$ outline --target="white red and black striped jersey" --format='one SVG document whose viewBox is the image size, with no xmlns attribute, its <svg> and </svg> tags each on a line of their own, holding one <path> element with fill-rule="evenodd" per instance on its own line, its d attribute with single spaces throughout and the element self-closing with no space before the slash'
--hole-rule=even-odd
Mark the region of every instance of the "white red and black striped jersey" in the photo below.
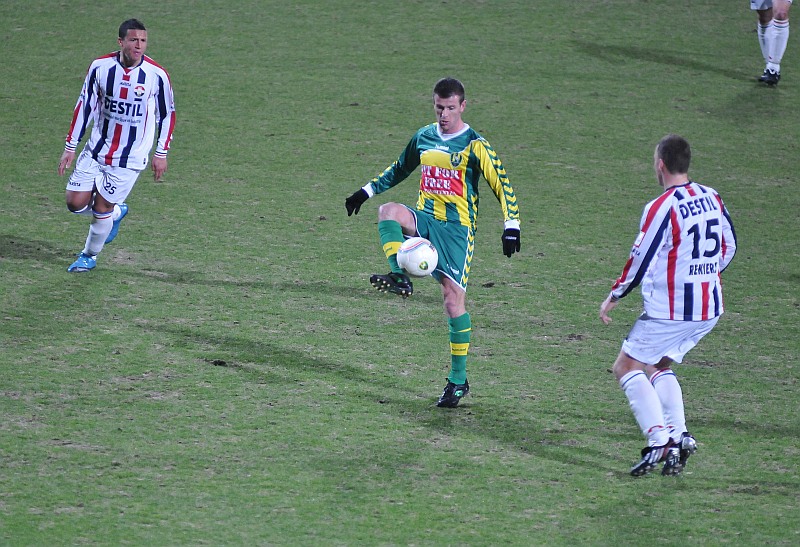
<svg viewBox="0 0 800 547">
<path fill-rule="evenodd" d="M 613 285 L 611 293 L 614 298 L 622 298 L 637 286 L 641 285 L 645 313 L 651 318 L 690 321 L 701 321 L 723 314 L 723 301 L 720 275 L 733 258 L 736 250 L 736 236 L 730 216 L 718 193 L 712 188 L 691 181 L 686 184 L 669 188 L 659 197 L 645 206 L 640 225 L 640 231 L 621 275 Z"/>
<path fill-rule="evenodd" d="M 114 52 L 93 61 L 90 66 L 74 111 L 65 146 L 67 151 L 75 151 L 92 121 L 93 127 L 85 148 L 98 163 L 140 170 L 146 167 L 150 151 L 157 133 L 156 156 L 165 157 L 170 147 L 175 121 L 173 91 L 168 72 L 146 55 L 136 67 L 126 68 L 119 63 L 119 52 Z"/>
</svg>

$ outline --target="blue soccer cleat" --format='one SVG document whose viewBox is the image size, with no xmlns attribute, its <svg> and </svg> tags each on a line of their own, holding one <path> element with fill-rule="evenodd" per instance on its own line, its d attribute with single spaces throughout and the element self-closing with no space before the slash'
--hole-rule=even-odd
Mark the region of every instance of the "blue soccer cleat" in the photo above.
<svg viewBox="0 0 800 547">
<path fill-rule="evenodd" d="M 81 272 L 86 272 L 91 270 L 95 268 L 96 264 L 96 256 L 88 255 L 82 252 L 78 256 L 77 260 L 69 266 L 67 271 L 76 273 Z"/>
<path fill-rule="evenodd" d="M 105 241 L 106 245 L 114 240 L 118 233 L 121 222 L 128 213 L 128 205 L 125 203 L 121 203 L 119 206 L 121 213 L 118 219 L 113 222 L 112 230 Z"/>
</svg>

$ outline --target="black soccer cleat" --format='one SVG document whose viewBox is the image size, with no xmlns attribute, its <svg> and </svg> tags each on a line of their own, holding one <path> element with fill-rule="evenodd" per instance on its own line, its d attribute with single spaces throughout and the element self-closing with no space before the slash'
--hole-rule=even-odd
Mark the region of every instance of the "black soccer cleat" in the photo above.
<svg viewBox="0 0 800 547">
<path fill-rule="evenodd" d="M 685 467 L 689 457 L 696 452 L 697 448 L 696 440 L 687 432 L 683 432 L 679 440 L 674 446 L 670 448 L 662 470 L 662 475 L 677 475 L 681 473 Z"/>
<path fill-rule="evenodd" d="M 771 70 L 765 69 L 762 75 L 758 79 L 758 81 L 766 84 L 769 86 L 775 86 L 779 83 L 780 77 L 780 72 L 775 71 Z"/>
<path fill-rule="evenodd" d="M 696 440 L 689 432 L 683 432 L 678 444 L 680 451 L 680 463 L 681 467 L 685 467 L 686 464 L 689 457 L 697 451 L 697 445 Z"/>
<path fill-rule="evenodd" d="M 680 474 L 685 466 L 681 462 L 681 452 L 679 446 L 677 444 L 668 449 L 668 450 L 664 460 L 664 465 L 662 469 L 662 475 L 667 476 L 674 476 Z"/>
<path fill-rule="evenodd" d="M 460 400 L 469 393 L 469 384 L 466 380 L 464 384 L 455 384 L 448 379 L 448 382 L 444 389 L 442 394 L 437 402 L 437 407 L 454 408 L 458 406 Z"/>
<path fill-rule="evenodd" d="M 641 476 L 645 475 L 657 467 L 660 462 L 666 462 L 673 457 L 675 461 L 673 466 L 678 463 L 679 457 L 679 450 L 670 451 L 676 446 L 674 441 L 670 438 L 668 442 L 664 445 L 658 446 L 647 446 L 641 450 L 642 459 L 635 465 L 631 468 L 630 473 L 633 476 Z"/>
<path fill-rule="evenodd" d="M 374 287 L 380 291 L 393 293 L 406 298 L 413 294 L 413 284 L 407 275 L 400 273 L 390 272 L 384 275 L 380 274 L 375 274 L 370 277 L 370 282 Z"/>
</svg>

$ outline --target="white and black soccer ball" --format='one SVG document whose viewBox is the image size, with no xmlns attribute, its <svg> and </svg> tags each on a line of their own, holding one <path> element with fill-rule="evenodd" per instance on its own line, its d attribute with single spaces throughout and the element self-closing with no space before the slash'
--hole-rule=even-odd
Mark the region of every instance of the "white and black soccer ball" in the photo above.
<svg viewBox="0 0 800 547">
<path fill-rule="evenodd" d="M 397 260 L 399 265 L 410 275 L 416 277 L 424 277 L 430 275 L 434 270 L 438 263 L 438 253 L 436 249 L 430 241 L 421 237 L 413 237 L 404 241 L 397 254 Z"/>
</svg>

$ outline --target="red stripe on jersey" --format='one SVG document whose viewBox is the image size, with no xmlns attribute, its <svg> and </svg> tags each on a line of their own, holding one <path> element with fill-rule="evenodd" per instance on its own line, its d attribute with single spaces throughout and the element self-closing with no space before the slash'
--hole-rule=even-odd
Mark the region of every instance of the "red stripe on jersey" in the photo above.
<svg viewBox="0 0 800 547">
<path fill-rule="evenodd" d="M 724 236 L 724 231 L 721 243 L 721 255 L 723 259 L 727 256 L 728 252 L 728 247 L 727 242 Z M 720 211 L 725 212 L 725 208 L 720 196 L 717 193 L 714 197 L 718 204 Z"/>
<path fill-rule="evenodd" d="M 170 115 L 169 124 L 169 129 L 168 134 L 163 147 L 165 152 L 169 150 L 172 138 L 173 131 L 175 126 L 176 116 L 174 109 Z"/>
<path fill-rule="evenodd" d="M 672 227 L 672 247 L 668 253 L 667 274 L 667 285 L 669 297 L 669 311 L 670 319 L 675 319 L 675 284 L 676 270 L 678 255 L 678 251 L 681 241 L 681 232 L 677 214 L 674 208 L 670 208 L 670 220 Z"/>
<path fill-rule="evenodd" d="M 83 107 L 83 102 L 79 100 L 74 111 L 73 116 L 67 135 L 66 140 L 68 144 L 71 136 L 73 132 L 80 113 Z"/>
<path fill-rule="evenodd" d="M 105 157 L 105 161 L 107 165 L 112 165 L 113 156 L 119 147 L 123 128 L 120 124 L 115 125 L 114 133 L 112 143 Z"/>
<path fill-rule="evenodd" d="M 120 89 L 120 99 L 127 99 L 128 97 L 128 87 L 122 86 Z M 122 80 L 124 82 L 130 82 L 130 75 L 126 73 L 126 74 L 123 75 Z"/>
<path fill-rule="evenodd" d="M 146 55 L 143 56 L 143 61 L 147 62 L 157 67 L 162 70 L 166 73 L 168 78 L 171 83 L 171 78 L 170 78 L 168 73 L 167 73 L 166 69 L 156 62 L 153 59 Z"/>
<path fill-rule="evenodd" d="M 692 186 L 691 183 L 686 185 L 684 187 L 689 195 L 693 197 L 697 195 L 697 193 Z"/>
<path fill-rule="evenodd" d="M 709 309 L 710 294 L 709 290 L 710 282 L 701 282 L 702 302 L 702 320 L 706 320 L 709 318 L 708 307 Z"/>
<path fill-rule="evenodd" d="M 633 262 L 633 257 L 631 256 L 627 261 L 620 276 L 615 282 L 612 287 L 612 290 L 616 290 L 620 286 L 623 281 L 627 279 L 629 272 Z"/>
<path fill-rule="evenodd" d="M 654 201 L 648 212 L 647 217 L 642 227 L 641 232 L 647 232 L 656 214 L 666 200 L 671 198 L 675 190 L 674 188 L 667 191 Z"/>
</svg>

